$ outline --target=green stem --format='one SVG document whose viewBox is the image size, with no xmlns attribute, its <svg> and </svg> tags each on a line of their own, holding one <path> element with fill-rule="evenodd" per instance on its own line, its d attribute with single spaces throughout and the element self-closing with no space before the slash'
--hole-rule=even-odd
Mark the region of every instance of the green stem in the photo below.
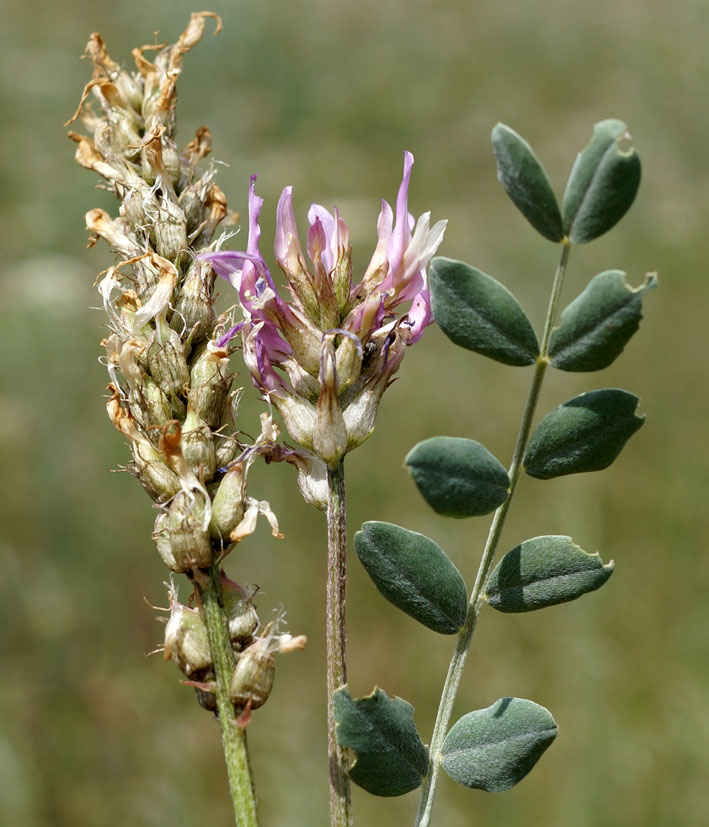
<svg viewBox="0 0 709 827">
<path fill-rule="evenodd" d="M 348 771 L 347 751 L 337 744 L 333 706 L 334 691 L 346 683 L 346 628 L 345 615 L 346 593 L 346 555 L 347 543 L 344 465 L 341 459 L 337 464 L 328 468 L 328 506 L 327 511 L 328 543 L 327 590 L 326 596 L 327 680 L 327 708 L 330 808 L 330 827 L 348 827 L 352 824 L 350 786 Z"/>
<path fill-rule="evenodd" d="M 255 792 L 252 779 L 245 728 L 237 723 L 234 707 L 229 697 L 229 689 L 235 666 L 234 659 L 228 632 L 227 619 L 222 599 L 219 565 L 215 565 L 202 577 L 195 577 L 201 600 L 203 616 L 207 630 L 210 649 L 213 658 L 216 686 L 215 691 L 220 728 L 230 790 L 237 827 L 258 827 Z"/>
<path fill-rule="evenodd" d="M 534 375 L 522 417 L 509 470 L 510 487 L 507 499 L 495 512 L 470 598 L 465 622 L 459 633 L 442 694 L 430 747 L 431 759 L 429 773 L 423 782 L 416 823 L 416 827 L 429 827 L 431 815 L 440 769 L 441 747 L 448 731 L 454 703 L 465 663 L 482 605 L 486 582 L 490 573 L 513 496 L 522 468 L 522 464 L 543 380 L 548 364 L 548 346 L 556 314 L 571 244 L 565 238 L 555 276 L 547 311 L 540 352 L 536 362 Z"/>
</svg>

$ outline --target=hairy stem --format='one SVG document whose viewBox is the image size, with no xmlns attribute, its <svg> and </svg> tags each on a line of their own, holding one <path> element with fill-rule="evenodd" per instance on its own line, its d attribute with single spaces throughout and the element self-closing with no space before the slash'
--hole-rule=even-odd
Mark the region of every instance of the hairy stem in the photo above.
<svg viewBox="0 0 709 827">
<path fill-rule="evenodd" d="M 217 708 L 230 790 L 234 808 L 235 822 L 238 827 L 258 827 L 255 792 L 251 772 L 245 728 L 237 723 L 234 707 L 229 697 L 229 689 L 235 666 L 234 659 L 228 632 L 227 619 L 222 599 L 219 565 L 213 565 L 204 577 L 195 579 L 199 592 L 215 671 Z"/>
<path fill-rule="evenodd" d="M 346 628 L 345 615 L 346 593 L 346 552 L 347 544 L 344 466 L 342 460 L 328 469 L 328 506 L 327 510 L 328 540 L 327 592 L 326 596 L 327 654 L 327 705 L 330 811 L 330 827 L 348 827 L 352 824 L 350 786 L 348 771 L 347 750 L 338 746 L 333 709 L 333 696 L 335 691 L 346 682 Z"/>
<path fill-rule="evenodd" d="M 510 486 L 509 495 L 506 500 L 495 512 L 470 598 L 465 622 L 459 633 L 455 649 L 449 667 L 440 702 L 430 747 L 431 759 L 429 773 L 423 783 L 416 823 L 417 827 L 429 827 L 431 820 L 431 815 L 440 769 L 441 747 L 448 731 L 454 703 L 465 663 L 482 605 L 486 582 L 489 576 L 520 473 L 543 380 L 548 363 L 548 345 L 556 314 L 571 244 L 565 238 L 553 284 L 546 316 L 543 336 L 532 382 L 523 413 L 509 470 Z"/>
</svg>

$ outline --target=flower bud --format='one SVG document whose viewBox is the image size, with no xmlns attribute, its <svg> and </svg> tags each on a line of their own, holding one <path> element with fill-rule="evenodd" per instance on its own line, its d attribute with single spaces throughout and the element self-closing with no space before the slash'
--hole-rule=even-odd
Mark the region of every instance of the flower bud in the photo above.
<svg viewBox="0 0 709 827">
<path fill-rule="evenodd" d="M 231 533 L 244 517 L 246 489 L 243 471 L 243 463 L 237 463 L 230 468 L 222 479 L 212 502 L 212 515 L 209 528 L 212 539 L 216 541 L 228 541 Z"/>
<path fill-rule="evenodd" d="M 188 404 L 186 419 L 182 425 L 181 446 L 182 454 L 196 476 L 208 481 L 213 478 L 216 468 L 216 456 L 213 438 L 210 429 Z"/>
<path fill-rule="evenodd" d="M 212 546 L 208 532 L 203 525 L 205 508 L 199 496 L 189 495 L 182 491 L 175 496 L 170 506 L 168 522 L 168 535 L 177 572 L 185 572 L 198 568 L 207 568 L 213 563 Z"/>
<path fill-rule="evenodd" d="M 204 421 L 210 428 L 217 428 L 224 418 L 228 394 L 232 379 L 228 371 L 228 359 L 215 354 L 205 347 L 193 360 L 190 378 L 190 387 L 189 398 L 190 406 Z"/>
<path fill-rule="evenodd" d="M 212 659 L 209 647 L 207 632 L 204 622 L 199 612 L 181 604 L 171 599 L 171 613 L 165 631 L 165 638 L 164 655 L 166 660 L 173 659 L 185 675 L 190 678 L 209 669 L 212 665 Z"/>
</svg>

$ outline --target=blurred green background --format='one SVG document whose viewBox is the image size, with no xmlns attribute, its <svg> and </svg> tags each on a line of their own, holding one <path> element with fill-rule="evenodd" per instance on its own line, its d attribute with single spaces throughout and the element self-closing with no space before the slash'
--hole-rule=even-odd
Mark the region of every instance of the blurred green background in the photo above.
<svg viewBox="0 0 709 827">
<path fill-rule="evenodd" d="M 540 533 L 570 533 L 581 546 L 616 561 L 616 573 L 604 590 L 569 605 L 516 617 L 484 611 L 458 700 L 457 715 L 506 695 L 526 696 L 550 708 L 560 725 L 559 738 L 527 780 L 505 795 L 486 795 L 442 780 L 434 823 L 447 827 L 482 824 L 575 827 L 705 825 L 709 820 L 709 557 L 707 553 L 707 338 L 709 228 L 709 4 L 704 0 L 599 0 L 595 3 L 437 0 L 213 1 L 226 31 L 204 41 L 186 58 L 178 114 L 183 143 L 205 122 L 212 129 L 221 185 L 234 209 L 245 212 L 248 175 L 257 170 L 266 202 L 263 237 L 268 251 L 277 195 L 290 182 L 301 220 L 310 201 L 338 205 L 351 230 L 356 266 L 364 267 L 373 248 L 379 197 L 396 198 L 404 148 L 416 154 L 409 208 L 450 219 L 442 253 L 469 261 L 508 284 L 539 325 L 558 252 L 527 225 L 497 183 L 488 132 L 501 119 L 531 141 L 560 194 L 573 159 L 601 118 L 618 117 L 629 123 L 644 162 L 644 180 L 633 210 L 608 236 L 573 252 L 564 298 L 570 301 L 598 271 L 620 267 L 634 284 L 657 269 L 662 289 L 647 295 L 645 321 L 625 354 L 601 375 L 552 373 L 544 389 L 540 412 L 586 389 L 619 385 L 640 394 L 648 422 L 609 471 L 545 482 L 523 479 L 503 540 L 504 548 Z M 92 67 L 78 59 L 92 30 L 104 34 L 112 57 L 126 63 L 135 45 L 179 36 L 193 7 L 188 3 L 3 0 L 0 49 L 1 129 L 0 442 L 2 457 L 0 560 L 0 823 L 19 827 L 230 824 L 217 727 L 159 655 L 146 659 L 162 632 L 146 602 L 165 605 L 164 572 L 150 537 L 154 512 L 134 478 L 109 472 L 128 460 L 123 440 L 106 419 L 98 341 L 104 336 L 92 279 L 113 261 L 106 246 L 85 250 L 84 211 L 113 203 L 91 174 L 77 167 L 62 122 L 72 114 Z M 287 538 L 276 542 L 263 526 L 227 563 L 232 578 L 261 585 L 261 618 L 283 604 L 293 633 L 308 634 L 307 651 L 280 660 L 274 693 L 249 730 L 264 825 L 326 825 L 323 635 L 324 541 L 322 516 L 299 501 L 290 467 L 256 468 L 250 493 L 271 500 Z M 407 355 L 399 379 L 385 397 L 374 436 L 347 461 L 350 532 L 368 518 L 394 521 L 437 539 L 471 583 L 489 521 L 445 521 L 426 509 L 400 464 L 412 443 L 435 434 L 471 436 L 508 461 L 530 375 L 456 349 L 434 328 Z M 418 729 L 427 741 L 453 641 L 422 628 L 381 600 L 353 555 L 348 606 L 352 694 L 368 693 L 375 683 L 415 704 Z M 412 824 L 417 795 L 377 800 L 355 789 L 358 825 Z M 261 405 L 249 391 L 241 427 L 254 432 Z"/>
</svg>

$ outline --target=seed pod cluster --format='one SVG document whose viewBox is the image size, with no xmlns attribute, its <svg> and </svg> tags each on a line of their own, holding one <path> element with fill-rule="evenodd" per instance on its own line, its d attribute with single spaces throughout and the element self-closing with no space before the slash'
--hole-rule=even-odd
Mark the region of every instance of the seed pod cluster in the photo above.
<svg viewBox="0 0 709 827">
<path fill-rule="evenodd" d="M 176 88 L 184 55 L 201 40 L 209 17 L 222 26 L 216 14 L 194 13 L 177 43 L 157 49 L 134 49 L 135 71 L 128 71 L 112 60 L 99 33 L 92 34 L 86 50 L 94 69 L 72 121 L 80 117 L 89 134 L 68 133 L 76 146 L 76 162 L 99 175 L 118 200 L 116 215 L 97 208 L 85 214 L 92 246 L 101 237 L 118 257 L 118 262 L 99 275 L 98 285 L 110 330 L 103 342 L 110 381 L 107 410 L 112 423 L 128 441 L 132 454 L 130 469 L 159 510 L 152 534 L 160 557 L 170 572 L 187 574 L 191 581 L 204 582 L 234 545 L 254 530 L 258 513 L 267 517 L 274 535 L 279 537 L 277 521 L 267 502 L 247 496 L 247 471 L 257 456 L 272 453 L 279 431 L 267 415 L 254 446 L 242 443 L 236 423 L 240 390 L 231 390 L 234 377 L 228 362 L 233 343 L 233 318 L 215 315 L 215 274 L 210 263 L 197 257 L 220 246 L 227 232 L 216 235 L 229 215 L 225 196 L 215 182 L 216 165 L 199 166 L 211 152 L 211 134 L 202 126 L 188 145 L 178 149 L 175 118 Z M 193 605 L 181 605 L 171 579 L 170 616 L 165 629 L 164 658 L 174 660 L 196 690 L 201 705 L 214 710 L 214 661 L 197 588 Z M 271 663 L 275 651 L 271 634 L 265 649 L 257 635 L 259 620 L 252 600 L 257 588 L 238 586 L 220 570 L 222 601 L 235 663 L 242 674 L 254 653 Z M 273 668 L 257 692 L 255 678 L 242 680 L 242 690 L 234 696 L 235 705 L 245 707 L 244 697 L 265 699 Z"/>
<path fill-rule="evenodd" d="M 102 237 L 121 260 L 102 274 L 99 288 L 109 320 L 110 333 L 104 341 L 112 394 L 108 410 L 113 422 L 129 440 L 134 459 L 129 468 L 161 510 L 153 534 L 161 557 L 173 572 L 188 572 L 209 566 L 227 552 L 230 534 L 243 517 L 247 498 L 245 465 L 232 472 L 223 470 L 245 450 L 234 423 L 228 348 L 218 344 L 230 320 L 214 315 L 215 275 L 210 264 L 195 257 L 215 244 L 215 235 L 228 213 L 225 196 L 214 181 L 215 165 L 200 170 L 200 163 L 211 153 L 211 134 L 202 126 L 192 141 L 179 150 L 176 138 L 176 84 L 185 54 L 201 40 L 208 19 L 217 17 L 209 13 L 194 14 L 178 42 L 148 57 L 144 49 L 134 50 L 135 71 L 128 71 L 111 59 L 101 35 L 93 33 L 85 51 L 95 67 L 74 119 L 80 116 L 91 135 L 69 134 L 77 144 L 76 161 L 99 174 L 118 198 L 117 216 L 96 208 L 85 216 L 94 242 Z"/>
</svg>

